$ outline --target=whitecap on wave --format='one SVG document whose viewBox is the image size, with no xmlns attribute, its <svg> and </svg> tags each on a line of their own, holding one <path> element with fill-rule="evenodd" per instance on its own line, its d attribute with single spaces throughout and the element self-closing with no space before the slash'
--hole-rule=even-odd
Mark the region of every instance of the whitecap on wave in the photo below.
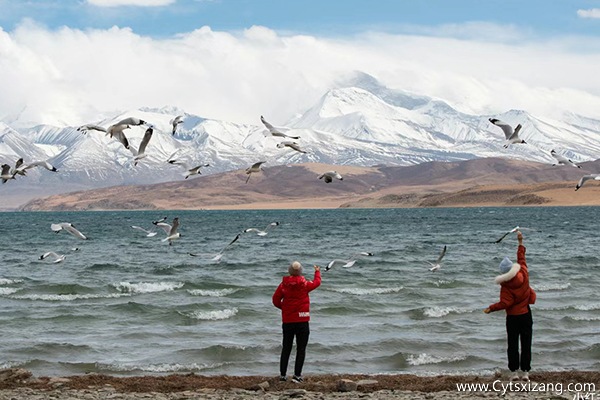
<svg viewBox="0 0 600 400">
<path fill-rule="evenodd" d="M 550 291 L 556 291 L 568 289 L 571 285 L 571 284 L 567 282 L 568 283 L 556 283 L 540 284 L 533 286 L 532 286 L 535 291 L 541 291 L 539 292 Z"/>
<path fill-rule="evenodd" d="M 14 284 L 21 283 L 24 281 L 20 279 L 12 279 L 0 278 L 0 285 L 9 285 Z"/>
<path fill-rule="evenodd" d="M 237 292 L 241 289 L 228 288 L 224 288 L 226 289 L 205 290 L 199 289 L 192 289 L 188 290 L 188 293 L 195 296 L 218 297 L 223 297 Z"/>
<path fill-rule="evenodd" d="M 22 289 L 18 288 L 12 288 L 0 287 L 0 296 L 5 295 L 9 295 L 17 292 Z"/>
<path fill-rule="evenodd" d="M 423 313 L 425 316 L 433 318 L 439 318 L 447 315 L 451 313 L 460 314 L 470 312 L 470 310 L 457 308 L 458 307 L 439 307 L 434 307 L 428 308 L 423 311 Z"/>
<path fill-rule="evenodd" d="M 341 293 L 359 295 L 387 294 L 400 292 L 404 288 L 401 286 L 397 287 L 385 288 L 346 288 L 332 289 L 333 291 Z"/>
<path fill-rule="evenodd" d="M 584 311 L 600 310 L 600 303 L 589 303 L 591 304 L 579 305 L 573 307 L 577 310 Z"/>
<path fill-rule="evenodd" d="M 593 317 L 585 316 L 573 316 L 569 317 L 573 320 L 578 321 L 587 321 L 585 322 L 594 321 L 600 321 L 600 316 Z"/>
<path fill-rule="evenodd" d="M 121 372 L 141 371 L 158 373 L 203 371 L 219 367 L 225 365 L 224 363 L 204 364 L 199 364 L 195 363 L 189 364 L 176 364 L 156 364 L 142 365 L 120 364 L 113 364 L 101 366 L 104 369 Z"/>
<path fill-rule="evenodd" d="M 13 296 L 9 297 L 13 299 L 26 300 L 57 301 L 65 301 L 84 300 L 89 299 L 112 298 L 116 298 L 126 296 L 130 296 L 130 294 L 116 293 L 110 294 L 32 294 Z"/>
<path fill-rule="evenodd" d="M 416 355 L 412 355 L 412 354 L 407 357 L 407 361 L 409 365 L 415 366 L 431 364 L 445 363 L 461 361 L 465 360 L 467 356 L 443 357 L 439 357 L 431 355 L 424 353 Z"/>
<path fill-rule="evenodd" d="M 183 314 L 189 317 L 200 320 L 222 320 L 230 318 L 234 316 L 238 313 L 238 308 L 232 308 L 230 309 L 219 310 L 209 311 L 196 311 Z"/>
<path fill-rule="evenodd" d="M 184 286 L 184 283 L 180 282 L 141 282 L 137 283 L 125 282 L 120 282 L 116 284 L 112 284 L 113 287 L 122 292 L 127 293 L 150 293 L 168 291 L 172 291 L 180 288 Z"/>
</svg>

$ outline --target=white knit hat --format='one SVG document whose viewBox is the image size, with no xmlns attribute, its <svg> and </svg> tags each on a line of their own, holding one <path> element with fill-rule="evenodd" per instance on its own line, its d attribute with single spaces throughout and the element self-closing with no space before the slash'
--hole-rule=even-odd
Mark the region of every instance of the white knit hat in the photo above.
<svg viewBox="0 0 600 400">
<path fill-rule="evenodd" d="M 503 260 L 500 262 L 499 267 L 501 273 L 504 274 L 508 272 L 511 268 L 513 264 L 511 260 L 506 256 L 505 256 Z"/>
</svg>

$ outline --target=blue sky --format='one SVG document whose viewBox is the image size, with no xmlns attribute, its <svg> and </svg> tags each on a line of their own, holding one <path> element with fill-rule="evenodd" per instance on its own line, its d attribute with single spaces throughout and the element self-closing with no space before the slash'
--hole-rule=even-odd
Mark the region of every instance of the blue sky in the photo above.
<svg viewBox="0 0 600 400">
<path fill-rule="evenodd" d="M 600 0 L 161 0 L 0 0 L 0 116 L 0 121 L 25 120 L 32 123 L 79 124 L 99 120 L 101 116 L 138 108 L 173 106 L 204 117 L 243 123 L 256 123 L 256 115 L 268 115 L 273 122 L 282 124 L 316 104 L 327 91 L 358 71 L 369 74 L 390 88 L 444 100 L 463 113 L 495 115 L 514 108 L 551 118 L 564 113 L 574 113 L 600 119 L 600 80 L 596 79 L 600 57 Z"/>
<path fill-rule="evenodd" d="M 80 29 L 92 28 L 105 29 L 112 26 L 129 27 L 138 34 L 162 37 L 191 31 L 206 24 L 215 30 L 233 31 L 260 25 L 279 31 L 335 36 L 354 34 L 368 30 L 409 33 L 414 26 L 433 27 L 442 25 L 484 21 L 500 25 L 510 25 L 530 29 L 533 34 L 544 36 L 571 34 L 600 36 L 600 18 L 580 18 L 576 11 L 600 8 L 600 0 L 376 0 L 345 0 L 341 1 L 325 0 L 146 0 L 150 3 L 163 2 L 164 6 L 133 6 L 105 7 L 92 4 L 93 0 L 0 0 L 0 25 L 6 31 L 11 31 L 25 18 L 30 18 L 52 30 L 62 26 Z"/>
</svg>

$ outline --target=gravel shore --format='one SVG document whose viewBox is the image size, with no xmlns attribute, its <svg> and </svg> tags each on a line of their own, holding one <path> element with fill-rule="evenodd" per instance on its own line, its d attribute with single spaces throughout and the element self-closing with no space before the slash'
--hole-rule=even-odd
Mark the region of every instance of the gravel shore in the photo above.
<svg viewBox="0 0 600 400">
<path fill-rule="evenodd" d="M 149 399 L 166 400 L 199 399 L 215 400 L 228 399 L 244 400 L 259 399 L 306 399 L 310 400 L 357 399 L 461 399 L 484 398 L 541 399 L 587 399 L 600 398 L 600 372 L 587 371 L 545 372 L 531 374 L 531 383 L 520 382 L 510 385 L 501 374 L 490 376 L 445 376 L 425 377 L 406 374 L 396 375 L 327 375 L 307 376 L 305 383 L 279 382 L 277 378 L 260 376 L 203 376 L 191 374 L 182 375 L 122 377 L 93 374 L 64 377 L 35 377 L 27 370 L 13 368 L 0 371 L 0 400 L 43 400 L 50 399 L 73 400 L 78 399 L 93 400 L 116 399 L 130 400 Z M 473 390 L 459 391 L 457 384 L 489 384 L 488 390 Z"/>
</svg>

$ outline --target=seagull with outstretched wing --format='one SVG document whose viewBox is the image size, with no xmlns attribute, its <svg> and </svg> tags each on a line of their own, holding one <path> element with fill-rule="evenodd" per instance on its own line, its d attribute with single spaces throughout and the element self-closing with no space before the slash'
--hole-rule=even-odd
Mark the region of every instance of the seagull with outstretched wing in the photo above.
<svg viewBox="0 0 600 400">
<path fill-rule="evenodd" d="M 438 270 L 442 267 L 441 262 L 445 254 L 446 254 L 447 246 L 445 245 L 442 250 L 438 258 L 435 262 L 435 263 L 428 262 L 430 265 L 430 269 L 428 269 L 432 272 L 434 272 Z"/>
<path fill-rule="evenodd" d="M 584 184 L 586 181 L 591 180 L 600 180 L 600 174 L 587 174 L 589 175 L 584 175 L 579 181 L 576 186 L 575 191 L 579 190 Z"/>
<path fill-rule="evenodd" d="M 561 165 L 570 165 L 577 168 L 582 168 L 571 160 L 559 154 L 554 150 L 551 150 L 551 153 L 552 157 L 556 159 L 556 163 L 551 165 L 554 165 L 552 166 Z"/>
<path fill-rule="evenodd" d="M 331 269 L 334 265 L 339 264 L 343 264 L 341 268 L 349 268 L 353 266 L 354 266 L 357 261 L 358 258 L 363 257 L 367 257 L 374 256 L 374 253 L 368 252 L 360 252 L 353 255 L 347 259 L 335 259 L 329 262 L 325 268 L 325 272 Z"/>
<path fill-rule="evenodd" d="M 252 173 L 256 173 L 261 171 L 262 169 L 261 165 L 267 161 L 261 161 L 254 164 L 250 167 L 246 169 L 246 174 L 248 174 L 248 178 L 247 178 L 246 182 L 247 184 L 249 180 Z"/>
<path fill-rule="evenodd" d="M 298 136 L 293 136 L 287 135 L 279 130 L 280 129 L 276 128 L 271 124 L 265 120 L 263 116 L 260 117 L 262 123 L 264 124 L 268 131 L 271 136 L 276 137 L 281 137 L 293 139 L 297 140 L 301 138 Z"/>
<path fill-rule="evenodd" d="M 527 144 L 524 140 L 520 139 L 518 135 L 523 125 L 519 124 L 514 128 L 514 130 L 512 126 L 505 122 L 495 118 L 489 118 L 489 121 L 493 124 L 499 127 L 503 132 L 505 136 L 506 142 L 504 146 L 506 148 L 511 144 Z"/>
<path fill-rule="evenodd" d="M 64 223 L 52 224 L 51 225 L 51 230 L 57 233 L 58 233 L 63 230 L 78 238 L 82 240 L 87 240 L 87 237 L 84 235 L 78 230 L 77 230 L 73 224 L 66 222 L 62 222 Z"/>
</svg>

